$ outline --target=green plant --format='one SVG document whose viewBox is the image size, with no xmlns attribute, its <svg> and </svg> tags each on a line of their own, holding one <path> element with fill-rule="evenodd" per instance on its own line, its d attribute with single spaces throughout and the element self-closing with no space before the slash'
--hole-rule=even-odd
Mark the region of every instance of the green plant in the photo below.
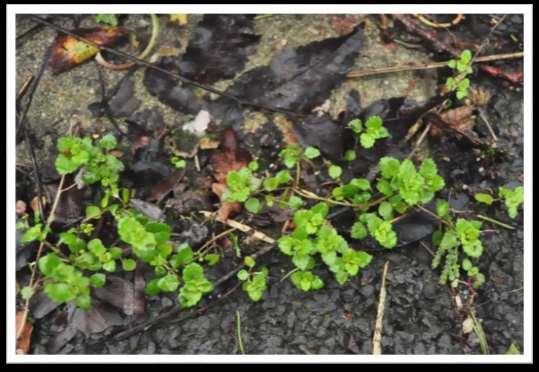
<svg viewBox="0 0 539 372">
<path fill-rule="evenodd" d="M 185 284 L 180 290 L 179 297 L 180 305 L 184 308 L 188 308 L 194 306 L 199 302 L 203 295 L 212 291 L 213 291 L 213 284 L 205 278 L 203 267 L 195 263 L 190 263 L 183 269 L 182 277 Z"/>
<path fill-rule="evenodd" d="M 465 270 L 468 278 L 472 281 L 472 286 L 478 289 L 485 281 L 485 277 L 473 263 L 482 255 L 484 249 L 480 237 L 482 223 L 479 221 L 460 218 L 454 223 L 449 213 L 449 206 L 446 200 L 437 200 L 436 208 L 437 214 L 446 227 L 445 231 L 441 230 L 437 230 L 433 235 L 433 244 L 439 248 L 433 258 L 432 267 L 436 268 L 440 266 L 442 258 L 445 257 L 445 262 L 440 277 L 440 284 L 446 284 L 448 281 L 454 288 L 458 285 L 460 278 L 460 269 Z M 459 257 L 462 251 L 466 256 L 459 264 Z"/>
<path fill-rule="evenodd" d="M 359 139 L 362 147 L 366 149 L 372 148 L 377 140 L 389 137 L 389 133 L 385 127 L 383 127 L 383 119 L 379 116 L 370 116 L 364 124 L 359 118 L 354 119 L 348 123 L 348 127 L 354 132 Z"/>
<path fill-rule="evenodd" d="M 517 216 L 519 206 L 523 203 L 524 199 L 524 189 L 521 185 L 511 190 L 509 188 L 501 187 L 499 189 L 499 195 L 505 202 L 509 217 L 513 219 Z"/>
<path fill-rule="evenodd" d="M 114 27 L 118 25 L 118 20 L 115 14 L 97 14 L 95 17 L 96 22 L 100 24 L 109 25 Z"/>
<path fill-rule="evenodd" d="M 357 275 L 361 269 L 369 263 L 372 257 L 365 252 L 355 250 L 349 247 L 347 241 L 325 220 L 330 207 L 325 203 L 319 203 L 309 209 L 302 209 L 295 212 L 293 218 L 295 228 L 292 233 L 281 237 L 278 241 L 279 250 L 286 255 L 291 256 L 293 264 L 300 270 L 291 275 L 292 282 L 299 288 L 305 291 L 320 289 L 323 285 L 322 280 L 310 271 L 316 266 L 315 254 L 319 254 L 322 260 L 334 274 L 337 281 L 343 285 L 349 278 Z"/>
<path fill-rule="evenodd" d="M 181 168 L 185 168 L 186 166 L 186 161 L 180 157 L 176 156 L 172 156 L 170 159 L 171 164 L 175 167 L 180 169 Z"/>
<path fill-rule="evenodd" d="M 261 180 L 253 175 L 253 171 L 248 167 L 244 167 L 237 171 L 229 171 L 226 178 L 227 188 L 224 194 L 224 200 L 230 201 L 245 202 L 253 192 L 254 192 L 261 186 Z"/>
<path fill-rule="evenodd" d="M 259 271 L 253 271 L 253 269 L 256 264 L 255 260 L 252 257 L 248 256 L 244 258 L 244 263 L 248 268 L 248 270 L 242 269 L 237 274 L 238 279 L 243 282 L 242 284 L 242 288 L 248 295 L 251 300 L 255 302 L 259 301 L 262 297 L 267 288 L 268 269 L 264 267 Z"/>
<path fill-rule="evenodd" d="M 490 205 L 494 202 L 494 198 L 489 194 L 485 193 L 476 193 L 474 196 L 475 200 L 482 203 L 489 205 Z"/>
<path fill-rule="evenodd" d="M 465 77 L 473 72 L 471 67 L 472 59 L 472 54 L 470 50 L 465 50 L 460 54 L 460 58 L 458 60 L 452 59 L 447 62 L 447 66 L 457 72 L 457 76 L 453 77 L 453 76 L 447 78 L 445 85 L 447 91 L 452 92 L 456 91 L 456 98 L 460 100 L 468 96 L 468 91 L 470 84 L 470 80 Z"/>
</svg>

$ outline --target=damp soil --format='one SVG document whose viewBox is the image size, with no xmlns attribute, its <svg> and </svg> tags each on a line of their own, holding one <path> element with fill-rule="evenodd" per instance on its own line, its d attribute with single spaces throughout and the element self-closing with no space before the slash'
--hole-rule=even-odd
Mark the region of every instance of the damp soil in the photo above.
<svg viewBox="0 0 539 372">
<path fill-rule="evenodd" d="M 154 296 L 147 300 L 145 315 L 127 315 L 108 305 L 104 306 L 102 328 L 94 326 L 66 329 L 67 320 L 77 315 L 72 306 L 53 306 L 42 298 L 33 309 L 34 330 L 31 342 L 31 354 L 235 354 L 240 352 L 236 332 L 236 312 L 241 316 L 241 333 L 245 352 L 251 354 L 370 354 L 383 266 L 388 260 L 387 293 L 381 345 L 384 354 L 480 354 L 479 340 L 472 334 L 463 338 L 461 334 L 462 321 L 457 314 L 449 287 L 438 284 L 438 271 L 431 268 L 431 256 L 419 241 L 390 250 L 373 249 L 374 260 L 357 277 L 340 287 L 326 271 L 319 272 L 326 284 L 320 292 L 300 293 L 285 276 L 294 266 L 275 249 L 258 261 L 270 269 L 268 290 L 262 301 L 253 304 L 240 289 L 203 313 L 181 323 L 165 322 L 157 327 L 118 341 L 112 337 L 117 331 L 154 317 L 177 302 L 174 296 Z M 454 137 L 445 140 L 427 139 L 417 157 L 433 156 L 449 186 L 445 195 L 456 210 L 471 210 L 514 225 L 515 231 L 486 223 L 482 239 L 485 251 L 478 263 L 488 279 L 475 298 L 476 315 L 482 324 L 491 353 L 502 354 L 513 342 L 522 352 L 527 345 L 523 345 L 523 229 L 522 212 L 516 220 L 509 220 L 504 208 L 498 204 L 488 208 L 472 201 L 475 192 L 523 182 L 523 105 L 522 88 L 489 76 L 481 75 L 472 78 L 473 87 L 489 93 L 491 98 L 483 111 L 498 139 L 494 155 L 479 150 Z M 59 178 L 53 167 L 56 138 L 66 132 L 71 124 L 77 124 L 88 134 L 116 131 L 109 118 L 94 110 L 102 97 L 97 65 L 91 61 L 59 75 L 46 71 L 35 94 L 27 123 L 44 185 L 54 185 Z M 324 15 L 276 15 L 254 20 L 251 31 L 260 36 L 241 66 L 213 85 L 226 90 L 245 72 L 268 64 L 282 48 L 293 48 L 341 35 L 335 21 L 340 16 Z M 347 99 L 353 90 L 358 90 L 362 109 L 377 101 L 406 96 L 418 104 L 423 104 L 436 95 L 443 77 L 434 70 L 395 73 L 340 81 L 327 95 L 328 116 L 335 120 L 347 107 Z M 407 48 L 401 43 L 385 44 L 376 16 L 352 16 L 349 22 L 363 23 L 363 43 L 361 51 L 352 61 L 351 68 L 363 70 L 412 63 L 428 63 L 440 57 L 424 47 Z M 193 119 L 193 115 L 176 110 L 145 87 L 145 69 L 136 69 L 131 76 L 132 87 L 128 87 L 137 102 L 119 99 L 118 124 L 123 131 L 131 130 L 126 117 L 142 122 L 148 131 L 156 121 L 173 130 Z M 243 108 L 241 124 L 233 125 L 242 143 L 252 154 L 269 163 L 276 160 L 288 122 L 281 114 L 269 114 Z M 225 227 L 216 223 L 186 222 L 182 217 L 197 209 L 212 207 L 213 197 L 197 194 L 195 181 L 187 185 L 190 203 L 168 202 L 167 217 L 183 240 L 199 246 Z M 17 88 L 38 71 L 45 51 L 55 36 L 55 31 L 44 28 L 17 48 Z M 161 16 L 161 29 L 155 61 L 165 55 L 177 56 L 185 50 L 201 16 L 189 16 L 188 24 L 180 29 Z M 17 145 L 17 198 L 29 200 L 36 192 L 31 178 L 32 166 L 26 142 Z M 240 262 L 231 248 L 224 253 L 223 266 L 208 273 L 215 280 Z M 69 29 L 77 26 L 94 25 L 92 17 L 54 17 L 54 22 Z M 146 16 L 129 16 L 127 25 L 148 38 L 150 21 Z M 108 91 L 112 91 L 127 73 L 100 69 Z M 522 18 L 512 15 L 499 32 L 522 36 Z M 490 134 L 484 122 L 479 119 L 474 129 L 480 138 L 489 138 Z M 18 34 L 34 26 L 28 18 L 20 17 L 17 23 Z M 257 242 L 245 242 L 241 249 L 248 253 L 261 248 Z M 236 218 L 264 227 L 263 221 L 253 221 L 245 214 Z M 30 254 L 23 247 L 17 255 L 24 261 Z M 221 295 L 235 283 L 229 283 L 220 290 Z M 199 180 L 212 174 L 204 169 Z M 150 177 L 165 177 L 171 172 L 164 172 Z M 518 68 L 518 61 L 503 66 Z M 132 275 L 126 274 L 124 280 L 133 281 Z M 208 159 L 201 155 L 203 169 Z M 185 178 L 197 173 L 191 168 Z M 183 147 L 171 141 L 169 147 Z"/>
</svg>

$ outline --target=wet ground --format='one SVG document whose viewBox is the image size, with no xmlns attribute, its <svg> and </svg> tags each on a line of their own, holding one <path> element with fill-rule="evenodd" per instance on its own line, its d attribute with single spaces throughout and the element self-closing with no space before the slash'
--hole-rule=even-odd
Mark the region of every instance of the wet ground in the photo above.
<svg viewBox="0 0 539 372">
<path fill-rule="evenodd" d="M 472 334 L 463 339 L 461 332 L 462 321 L 456 314 L 450 290 L 438 284 L 438 271 L 431 269 L 431 257 L 425 248 L 417 242 L 391 251 L 377 251 L 371 264 L 356 278 L 341 287 L 326 273 L 320 272 L 327 286 L 315 293 L 300 293 L 288 280 L 280 281 L 293 267 L 291 263 L 275 250 L 259 261 L 270 268 L 269 289 L 262 302 L 252 303 L 242 291 L 237 291 L 203 314 L 179 324 L 165 325 L 116 342 L 106 337 L 119 328 L 112 327 L 100 332 L 74 332 L 67 337 L 63 326 L 72 309 L 61 306 L 35 322 L 31 353 L 140 354 L 239 354 L 236 332 L 236 311 L 240 314 L 242 339 L 246 354 L 368 354 L 372 352 L 372 341 L 383 266 L 389 260 L 382 346 L 384 354 L 444 354 L 481 353 L 478 339 Z M 450 196 L 455 200 L 454 209 L 471 209 L 499 220 L 508 222 L 505 209 L 498 206 L 485 207 L 469 202 L 475 192 L 504 185 L 521 184 L 523 175 L 523 109 L 521 88 L 481 74 L 472 80 L 473 86 L 489 92 L 492 97 L 484 112 L 498 138 L 497 145 L 500 154 L 494 160 L 481 158 L 482 154 L 471 149 L 466 154 L 446 153 L 450 145 L 441 145 L 434 141 L 422 149 L 439 161 L 446 156 L 441 171 L 445 179 L 451 179 Z M 504 353 L 512 342 L 523 352 L 523 258 L 522 216 L 511 222 L 518 229 L 510 231 L 495 225 L 485 224 L 487 230 L 482 238 L 485 249 L 479 267 L 488 279 L 475 300 L 476 316 L 482 323 L 491 353 Z M 37 159 L 45 183 L 52 183 L 57 179 L 52 164 L 55 138 L 75 122 L 90 133 L 113 129 L 107 117 L 97 117 L 88 106 L 102 99 L 97 64 L 93 61 L 56 76 L 46 71 L 35 95 L 28 117 L 32 137 L 37 139 Z M 255 31 L 262 37 L 244 67 L 245 71 L 267 63 L 284 46 L 291 48 L 338 35 L 333 16 L 273 16 L 255 20 Z M 349 92 L 354 89 L 360 92 L 362 108 L 379 99 L 407 96 L 418 102 L 425 102 L 435 94 L 440 83 L 437 70 L 403 72 L 347 80 L 331 92 L 329 111 L 334 117 L 345 108 Z M 433 54 L 423 48 L 409 49 L 397 43 L 384 45 L 375 17 L 357 16 L 354 21 L 365 20 L 364 46 L 354 63 L 354 68 L 365 69 L 432 61 Z M 38 71 L 43 56 L 56 32 L 45 28 L 17 49 L 17 87 Z M 161 102 L 147 91 L 143 83 L 144 72 L 141 68 L 133 74 L 135 96 L 141 103 L 136 112 L 148 109 L 160 112 L 167 126 L 179 126 L 190 118 Z M 186 46 L 192 29 L 200 18 L 194 15 L 183 29 L 171 24 L 161 17 L 162 30 L 158 43 L 161 54 L 167 46 L 179 54 Z M 245 133 L 259 130 L 271 133 L 273 128 L 264 129 L 265 122 L 277 119 L 264 115 L 249 113 L 239 137 L 256 147 L 256 140 Z M 158 314 L 161 308 L 172 305 L 174 298 L 165 296 L 148 300 L 148 319 Z M 24 142 L 18 146 L 17 166 L 29 173 L 31 165 Z M 126 73 L 102 70 L 107 89 L 112 89 Z M 129 16 L 128 25 L 148 33 L 149 17 Z M 484 123 L 479 120 L 474 130 L 483 138 L 490 136 Z M 136 320 L 121 315 L 115 324 L 121 328 Z M 519 30 L 520 18 L 507 20 L 509 31 Z M 19 19 L 18 30 L 22 32 L 33 25 L 28 19 Z M 57 23 L 68 28 L 73 28 L 73 19 L 58 18 Z M 91 17 L 81 18 L 81 26 L 94 24 Z M 220 81 L 215 86 L 226 89 L 233 81 Z M 233 268 L 235 257 L 229 254 L 228 266 Z M 59 333 L 66 337 L 64 341 L 58 340 Z M 121 128 L 128 127 L 119 120 Z M 217 271 L 209 275 L 219 276 Z"/>
</svg>

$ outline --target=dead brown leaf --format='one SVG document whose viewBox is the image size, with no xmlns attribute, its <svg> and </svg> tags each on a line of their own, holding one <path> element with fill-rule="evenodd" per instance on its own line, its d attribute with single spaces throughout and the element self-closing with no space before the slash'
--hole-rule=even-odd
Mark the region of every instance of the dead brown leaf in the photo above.
<svg viewBox="0 0 539 372">
<path fill-rule="evenodd" d="M 155 201 L 158 205 L 162 199 L 173 190 L 175 186 L 179 183 L 184 176 L 186 170 L 180 169 L 173 171 L 169 176 L 164 178 L 152 186 L 150 190 L 150 195 L 148 201 Z"/>
<path fill-rule="evenodd" d="M 32 324 L 28 320 L 24 315 L 24 311 L 17 311 L 16 318 L 16 329 L 19 330 L 22 325 L 22 322 L 25 322 L 23 328 L 22 332 L 19 337 L 16 341 L 16 350 L 17 354 L 27 354 L 30 348 L 30 341 L 33 328 Z"/>
<path fill-rule="evenodd" d="M 68 70 L 94 57 L 99 52 L 99 48 L 81 41 L 70 35 L 60 35 L 56 38 L 51 57 L 50 64 L 54 74 L 57 74 Z M 72 32 L 86 39 L 95 43 L 100 46 L 108 46 L 114 43 L 120 37 L 126 35 L 127 29 L 116 27 L 98 27 L 96 28 L 82 28 L 73 30 Z"/>
</svg>

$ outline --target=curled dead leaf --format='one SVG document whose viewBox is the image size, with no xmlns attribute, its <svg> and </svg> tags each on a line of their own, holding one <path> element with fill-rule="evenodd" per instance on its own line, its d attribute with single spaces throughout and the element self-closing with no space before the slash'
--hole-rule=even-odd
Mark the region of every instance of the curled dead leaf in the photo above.
<svg viewBox="0 0 539 372">
<path fill-rule="evenodd" d="M 50 64 L 54 74 L 57 74 L 68 70 L 94 57 L 99 52 L 99 48 L 81 41 L 70 35 L 58 35 L 55 41 L 50 61 Z M 95 28 L 82 28 L 73 30 L 72 32 L 86 39 L 95 43 L 100 46 L 108 46 L 112 44 L 122 36 L 127 35 L 127 30 L 119 27 L 97 27 Z"/>
</svg>

